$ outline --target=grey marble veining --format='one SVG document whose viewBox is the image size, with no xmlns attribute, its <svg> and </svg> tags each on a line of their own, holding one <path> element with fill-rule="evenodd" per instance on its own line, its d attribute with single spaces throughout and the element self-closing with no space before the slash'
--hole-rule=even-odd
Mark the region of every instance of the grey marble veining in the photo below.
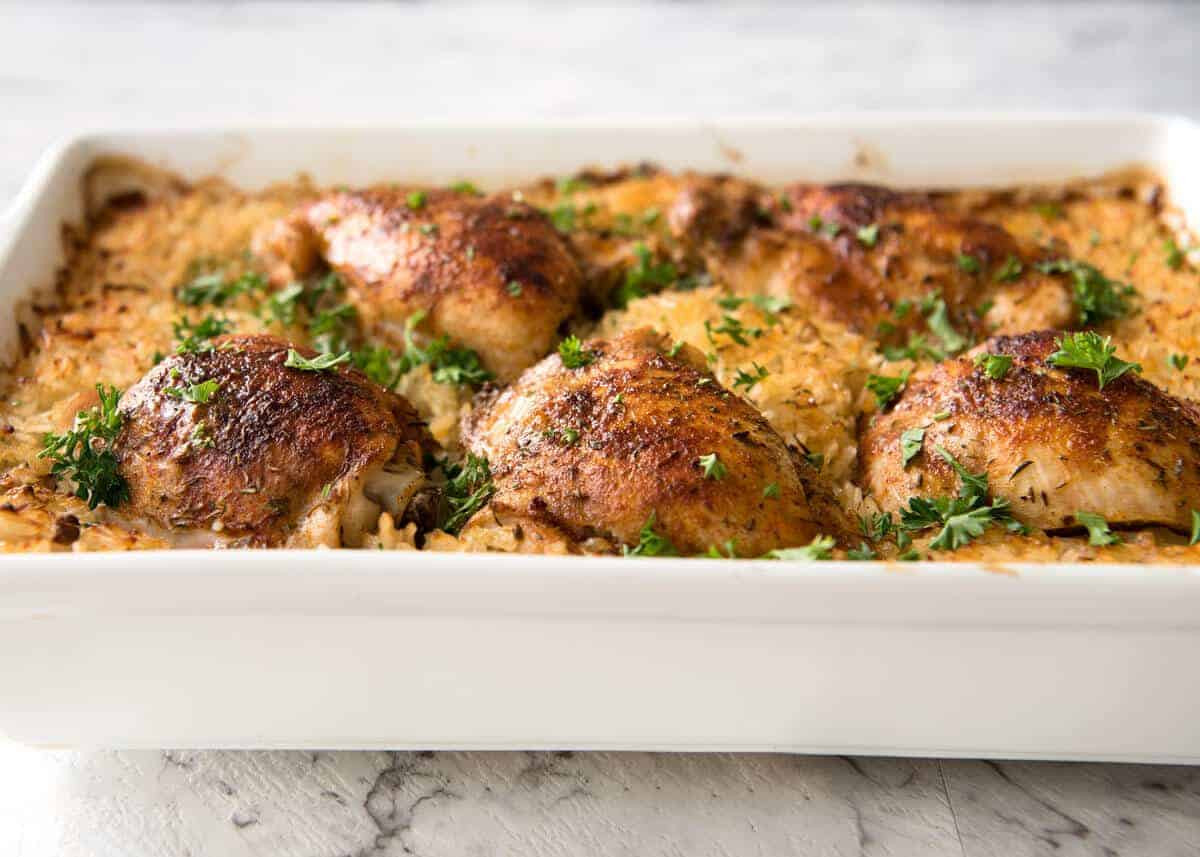
<svg viewBox="0 0 1200 857">
<path fill-rule="evenodd" d="M 0 3 L 0 210 L 9 203 L 41 150 L 65 134 L 95 127 L 502 117 L 702 116 L 868 109 L 1148 110 L 1197 114 L 1200 3 L 825 3 L 767 7 L 654 4 L 577 8 L 564 5 L 448 7 L 426 5 L 158 3 Z M 377 855 L 962 855 L 1200 855 L 1200 780 L 1195 769 L 1177 767 L 731 755 L 517 753 L 47 752 L 0 744 L 0 855 L 16 857 L 205 857 Z"/>
</svg>

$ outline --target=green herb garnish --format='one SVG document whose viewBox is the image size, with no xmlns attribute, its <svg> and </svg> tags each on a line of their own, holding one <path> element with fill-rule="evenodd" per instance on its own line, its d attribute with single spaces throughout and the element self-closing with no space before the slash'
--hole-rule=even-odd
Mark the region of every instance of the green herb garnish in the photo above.
<svg viewBox="0 0 1200 857">
<path fill-rule="evenodd" d="M 658 556 L 679 556 L 678 551 L 668 538 L 656 532 L 654 528 L 656 521 L 656 513 L 652 511 L 639 532 L 639 542 L 632 548 L 627 545 L 623 546 L 623 555 L 651 557 Z"/>
<path fill-rule="evenodd" d="M 907 466 L 911 459 L 920 453 L 925 435 L 925 429 L 921 427 L 913 427 L 901 433 L 900 441 L 902 456 L 902 466 Z"/>
<path fill-rule="evenodd" d="M 985 375 L 994 380 L 1001 380 L 1006 376 L 1012 365 L 1014 359 L 1009 355 L 985 353 L 979 353 L 973 359 L 975 366 L 983 369 Z"/>
<path fill-rule="evenodd" d="M 1049 274 L 1068 274 L 1072 277 L 1074 300 L 1079 313 L 1079 323 L 1083 326 L 1091 326 L 1109 320 L 1123 317 L 1131 311 L 1127 298 L 1136 294 L 1136 290 L 1130 285 L 1109 279 L 1096 268 L 1088 263 L 1064 259 L 1036 264 L 1038 271 Z"/>
<path fill-rule="evenodd" d="M 128 483 L 119 471 L 119 464 L 112 448 L 122 426 L 122 417 L 118 409 L 121 391 L 116 388 L 97 384 L 96 389 L 99 396 L 99 405 L 77 412 L 71 429 L 61 434 L 46 433 L 38 457 L 52 460 L 51 474 L 74 483 L 73 495 L 86 501 L 91 510 L 102 504 L 115 508 L 130 497 Z"/>
<path fill-rule="evenodd" d="M 724 464 L 720 460 L 716 453 L 712 453 L 698 457 L 698 463 L 703 471 L 704 479 L 720 480 L 727 474 L 727 470 Z"/>
<path fill-rule="evenodd" d="M 875 397 L 878 408 L 883 411 L 902 391 L 905 387 L 910 375 L 909 371 L 904 371 L 898 376 L 884 376 L 872 374 L 868 375 L 865 386 Z"/>
<path fill-rule="evenodd" d="M 596 353 L 584 349 L 581 340 L 576 336 L 572 335 L 563 339 L 558 346 L 558 351 L 563 367 L 570 369 L 577 369 L 585 367 L 593 363 L 596 358 Z"/>
<path fill-rule="evenodd" d="M 182 388 L 172 386 L 165 388 L 163 392 L 168 396 L 190 403 L 201 404 L 208 404 L 221 384 L 213 378 L 199 383 Z"/>
<path fill-rule="evenodd" d="M 791 548 L 775 549 L 767 552 L 762 558 L 767 559 L 799 561 L 822 561 L 832 559 L 832 552 L 835 545 L 835 540 L 832 536 L 818 535 L 806 546 Z"/>
<path fill-rule="evenodd" d="M 468 453 L 465 459 L 457 464 L 442 462 L 442 469 L 447 479 L 443 491 L 446 511 L 440 528 L 449 533 L 457 534 L 468 520 L 487 503 L 495 491 L 488 459 Z"/>
<path fill-rule="evenodd" d="M 289 348 L 283 366 L 304 371 L 321 371 L 333 369 L 337 365 L 351 361 L 351 354 L 348 350 L 337 355 L 328 352 L 319 354 L 313 358 L 306 358 L 293 348 Z"/>
<path fill-rule="evenodd" d="M 1123 361 L 1115 357 L 1115 347 L 1111 345 L 1111 337 L 1102 338 L 1094 332 L 1087 331 L 1078 333 L 1068 334 L 1054 341 L 1058 349 L 1048 357 L 1048 362 L 1052 365 L 1061 368 L 1071 368 L 1090 369 L 1096 372 L 1100 390 L 1109 383 L 1130 371 L 1139 373 L 1143 370 L 1140 364 Z"/>
<path fill-rule="evenodd" d="M 1106 546 L 1118 544 L 1122 541 L 1120 537 L 1112 533 L 1105 518 L 1099 514 L 1077 511 L 1074 515 L 1076 522 L 1085 527 L 1089 535 L 1089 544 L 1095 546 Z"/>
<path fill-rule="evenodd" d="M 735 389 L 743 387 L 747 393 L 756 385 L 761 381 L 769 376 L 768 369 L 752 361 L 752 371 L 748 372 L 740 368 L 737 370 L 733 385 Z"/>
</svg>

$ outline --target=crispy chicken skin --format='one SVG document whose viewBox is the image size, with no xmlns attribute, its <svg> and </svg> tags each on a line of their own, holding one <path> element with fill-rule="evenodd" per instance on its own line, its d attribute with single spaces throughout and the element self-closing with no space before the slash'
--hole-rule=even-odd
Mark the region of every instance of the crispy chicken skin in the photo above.
<svg viewBox="0 0 1200 857">
<path fill-rule="evenodd" d="M 1190 525 L 1190 508 L 1200 508 L 1200 410 L 1129 372 L 1099 390 L 1095 371 L 1052 368 L 1046 360 L 1056 349 L 1056 332 L 1044 331 L 988 340 L 980 349 L 1013 357 L 1013 364 L 1002 380 L 993 380 L 967 356 L 943 362 L 925 379 L 911 384 L 892 411 L 873 418 L 861 441 L 861 461 L 865 486 L 885 510 L 897 511 L 913 496 L 948 496 L 958 492 L 958 477 L 936 449 L 940 445 L 972 472 L 987 472 L 993 495 L 1010 501 L 1014 518 L 1047 531 L 1075 527 L 1075 512 L 1099 513 L 1115 526 L 1159 525 L 1185 531 Z M 925 428 L 922 450 L 904 467 L 899 435 L 917 426 Z"/>
<path fill-rule="evenodd" d="M 366 333 L 403 347 L 405 323 L 416 312 L 428 313 L 420 329 L 433 336 L 444 336 L 479 353 L 484 366 L 502 380 L 509 380 L 544 355 L 556 342 L 561 325 L 577 310 L 583 275 L 565 242 L 540 210 L 505 195 L 485 197 L 445 189 L 411 193 L 395 188 L 374 188 L 365 190 L 333 192 L 305 206 L 283 222 L 270 225 L 256 236 L 254 252 L 269 263 L 275 281 L 287 281 L 308 272 L 320 257 L 347 282 L 349 300 L 355 305 Z"/>
<path fill-rule="evenodd" d="M 180 545 L 317 546 L 356 546 L 384 508 L 398 519 L 409 497 L 421 485 L 421 452 L 429 442 L 410 404 L 351 369 L 309 371 L 285 367 L 289 344 L 268 335 L 233 335 L 215 340 L 215 350 L 169 356 L 150 371 L 120 399 L 123 427 L 113 448 L 130 487 L 131 501 L 122 511 L 172 534 Z M 207 381 L 218 382 L 207 403 L 185 401 L 178 392 Z"/>
<path fill-rule="evenodd" d="M 776 222 L 791 235 L 821 242 L 831 251 L 841 269 L 822 280 L 821 273 L 832 262 L 810 263 L 810 272 L 797 280 L 798 287 L 822 302 L 837 318 L 863 333 L 900 345 L 912 334 L 926 333 L 925 319 L 915 306 L 935 292 L 945 300 L 950 323 L 960 332 L 978 339 L 993 333 L 1003 334 L 1069 326 L 1075 322 L 1071 291 L 1066 282 L 1035 270 L 1040 250 L 1022 245 L 1002 227 L 940 210 L 929 196 L 862 184 L 806 185 L 789 185 L 771 205 Z M 809 246 L 801 252 L 810 258 L 819 255 Z"/>
<path fill-rule="evenodd" d="M 606 340 L 592 340 L 583 345 L 593 362 L 580 368 L 567 368 L 557 353 L 528 370 L 508 389 L 485 394 L 463 428 L 467 449 L 490 460 L 497 490 L 490 507 L 477 515 L 557 527 L 577 544 L 596 537 L 631 546 L 652 514 L 655 532 L 666 537 L 681 554 L 690 555 L 732 541 L 740 556 L 756 556 L 774 548 L 806 544 L 818 533 L 842 536 L 846 526 L 833 503 L 824 517 L 814 511 L 804 488 L 805 464 L 745 399 L 723 390 L 705 369 L 701 353 L 687 345 L 670 357 L 671 342 L 646 327 Z M 720 467 L 706 476 L 700 458 L 716 454 Z"/>
</svg>

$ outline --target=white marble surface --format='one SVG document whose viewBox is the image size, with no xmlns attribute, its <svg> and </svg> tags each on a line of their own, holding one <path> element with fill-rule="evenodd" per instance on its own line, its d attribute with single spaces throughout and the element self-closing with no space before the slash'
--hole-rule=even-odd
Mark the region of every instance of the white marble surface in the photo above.
<svg viewBox="0 0 1200 857">
<path fill-rule="evenodd" d="M 1198 114 L 1200 4 L 831 4 L 765 8 L 670 5 L 599 8 L 374 6 L 285 3 L 261 6 L 150 2 L 138 4 L 0 4 L 0 209 L 8 203 L 40 150 L 60 135 L 99 126 L 462 117 L 739 114 L 858 109 L 1138 109 Z M 0 744 L 0 854 L 8 857 L 185 855 L 311 857 L 342 855 L 670 855 L 833 854 L 990 856 L 1200 854 L 1200 770 L 1174 767 L 722 755 L 447 753 L 47 752 Z"/>
</svg>

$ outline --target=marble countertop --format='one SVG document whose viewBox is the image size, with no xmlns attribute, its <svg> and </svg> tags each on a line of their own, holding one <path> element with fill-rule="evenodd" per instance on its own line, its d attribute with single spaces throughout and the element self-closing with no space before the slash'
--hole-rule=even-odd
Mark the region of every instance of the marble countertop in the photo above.
<svg viewBox="0 0 1200 857">
<path fill-rule="evenodd" d="M 437 118 L 728 115 L 862 109 L 994 109 L 1147 110 L 1198 115 L 1200 5 L 1184 3 L 1024 4 L 930 2 L 734 7 L 651 4 L 575 9 L 561 5 L 469 8 L 417 5 L 172 3 L 0 5 L 0 147 L 0 209 L 7 205 L 40 152 L 56 138 L 86 128 L 277 121 L 368 121 Z M 0 853 L 9 857 L 187 855 L 314 857 L 341 855 L 777 855 L 1200 855 L 1200 770 L 1186 767 L 738 755 L 565 753 L 49 752 L 0 743 Z"/>
</svg>

